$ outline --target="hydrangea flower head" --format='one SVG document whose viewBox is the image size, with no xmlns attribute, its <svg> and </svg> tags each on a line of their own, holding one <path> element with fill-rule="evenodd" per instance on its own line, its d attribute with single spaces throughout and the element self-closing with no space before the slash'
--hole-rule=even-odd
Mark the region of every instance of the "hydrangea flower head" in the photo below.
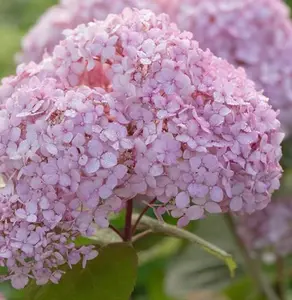
<svg viewBox="0 0 292 300">
<path fill-rule="evenodd" d="M 292 230 L 291 223 L 292 219 L 291 214 L 292 206 L 291 199 L 287 198 L 274 200 L 264 210 L 258 211 L 252 215 L 242 216 L 238 225 L 238 232 L 251 252 L 259 252 L 263 254 L 267 251 L 283 256 L 291 254 L 292 248 L 291 232 Z"/>
<path fill-rule="evenodd" d="M 50 8 L 42 15 L 37 23 L 22 40 L 22 53 L 17 56 L 18 62 L 28 62 L 33 61 L 37 63 L 41 61 L 44 55 L 52 53 L 54 48 L 64 37 L 62 33 L 64 29 L 72 29 L 81 24 L 91 22 L 95 20 L 104 20 L 109 13 L 119 13 L 126 7 L 147 8 L 157 12 L 159 7 L 154 0 L 115 0 L 111 1 L 97 0 L 60 0 L 60 3 Z"/>
<path fill-rule="evenodd" d="M 279 187 L 281 150 L 280 144 L 283 137 L 277 115 L 263 95 L 257 91 L 242 69 L 237 69 L 208 51 L 202 51 L 189 33 L 179 31 L 166 15 L 155 16 L 151 11 L 125 9 L 121 15 L 109 15 L 105 21 L 96 21 L 65 32 L 66 38 L 54 49 L 52 57 L 46 59 L 39 65 L 32 64 L 20 67 L 16 76 L 4 80 L 0 91 L 1 99 L 0 122 L 1 179 L 3 184 L 0 190 L 1 218 L 0 264 L 8 266 L 13 285 L 18 288 L 25 286 L 29 277 L 35 278 L 39 285 L 51 280 L 56 283 L 62 275 L 59 266 L 67 262 L 71 265 L 83 259 L 84 264 L 98 253 L 91 247 L 76 248 L 72 242 L 77 235 L 91 236 L 95 226 L 108 227 L 108 213 L 119 211 L 129 199 L 145 197 L 157 198 L 159 215 L 168 212 L 179 219 L 178 224 L 182 226 L 209 213 L 233 212 L 250 213 L 264 208 L 269 202 L 273 191 Z"/>
<path fill-rule="evenodd" d="M 281 0 L 191 0 L 173 1 L 158 0 L 171 16 L 173 21 L 177 23 L 180 28 L 192 32 L 195 38 L 203 49 L 209 48 L 215 55 L 226 59 L 234 65 L 244 67 L 249 77 L 257 83 L 257 88 L 264 90 L 264 94 L 269 97 L 273 108 L 282 110 L 279 117 L 288 134 L 292 128 L 291 118 L 292 106 L 292 65 L 290 57 L 292 49 L 292 23 L 290 19 L 290 12 L 287 5 Z"/>
</svg>

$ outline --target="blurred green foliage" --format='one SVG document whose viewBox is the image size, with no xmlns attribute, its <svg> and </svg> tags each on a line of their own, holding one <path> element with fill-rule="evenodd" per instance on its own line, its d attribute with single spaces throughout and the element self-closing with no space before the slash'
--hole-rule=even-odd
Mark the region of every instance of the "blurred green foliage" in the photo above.
<svg viewBox="0 0 292 300">
<path fill-rule="evenodd" d="M 0 78 L 14 73 L 15 68 L 14 59 L 15 55 L 20 49 L 21 38 L 36 21 L 41 14 L 49 7 L 56 3 L 56 0 L 0 0 L 0 35 L 1 39 L 0 56 Z"/>
</svg>

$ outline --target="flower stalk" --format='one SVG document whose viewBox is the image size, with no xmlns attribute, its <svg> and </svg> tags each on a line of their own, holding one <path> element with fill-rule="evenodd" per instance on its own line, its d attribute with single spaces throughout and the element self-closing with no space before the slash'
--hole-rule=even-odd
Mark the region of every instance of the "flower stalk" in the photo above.
<svg viewBox="0 0 292 300">
<path fill-rule="evenodd" d="M 239 235 L 237 233 L 233 217 L 230 213 L 226 213 L 228 214 L 225 214 L 225 219 L 228 226 L 232 235 L 240 250 L 242 255 L 245 262 L 244 266 L 245 265 L 248 272 L 252 278 L 256 288 L 260 289 L 261 292 L 265 295 L 267 300 L 280 300 L 280 299 L 267 281 L 262 272 L 260 266 L 256 260 L 252 259 L 243 241 Z"/>
<path fill-rule="evenodd" d="M 132 237 L 132 220 L 133 204 L 133 200 L 131 199 L 127 201 L 126 208 L 125 228 L 124 231 L 124 241 L 131 241 Z"/>
</svg>

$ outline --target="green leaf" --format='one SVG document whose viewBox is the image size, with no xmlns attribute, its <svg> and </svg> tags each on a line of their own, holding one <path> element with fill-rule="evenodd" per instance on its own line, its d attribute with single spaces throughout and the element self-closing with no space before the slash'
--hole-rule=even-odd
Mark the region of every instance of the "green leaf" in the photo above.
<svg viewBox="0 0 292 300">
<path fill-rule="evenodd" d="M 122 210 L 122 211 L 118 213 L 114 213 L 109 216 L 109 218 L 110 224 L 114 226 L 115 228 L 120 229 L 124 228 L 125 220 L 125 210 Z"/>
<path fill-rule="evenodd" d="M 152 273 L 148 280 L 147 287 L 148 295 L 149 299 L 154 300 L 175 300 L 175 298 L 169 296 L 165 293 L 164 284 L 164 272 L 166 271 L 161 268 L 155 268 L 157 269 L 153 269 Z"/>
<path fill-rule="evenodd" d="M 74 267 L 63 276 L 59 284 L 48 284 L 40 288 L 34 284 L 27 288 L 23 300 L 63 300 L 67 299 L 74 300 L 95 300 L 99 299 L 104 300 L 128 300 L 134 288 L 137 274 L 137 256 L 135 251 L 132 246 L 126 243 L 115 243 L 101 248 L 97 258 L 88 262 L 85 270 L 79 265 Z"/>
<path fill-rule="evenodd" d="M 224 290 L 224 294 L 230 299 L 243 300 L 253 300 L 258 299 L 258 295 L 254 290 L 254 286 L 252 281 L 253 280 L 248 277 L 243 277 L 241 278 L 230 285 Z"/>
</svg>

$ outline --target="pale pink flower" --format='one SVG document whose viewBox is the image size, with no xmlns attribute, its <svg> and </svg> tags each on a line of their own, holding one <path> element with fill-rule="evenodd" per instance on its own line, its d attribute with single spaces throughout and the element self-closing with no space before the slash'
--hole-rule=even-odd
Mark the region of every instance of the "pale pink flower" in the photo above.
<svg viewBox="0 0 292 300">
<path fill-rule="evenodd" d="M 237 230 L 246 245 L 251 252 L 260 253 L 263 255 L 270 252 L 278 255 L 285 256 L 291 254 L 292 248 L 291 229 L 292 231 L 291 222 L 291 211 L 292 207 L 290 198 L 279 198 L 281 199 L 276 199 L 263 210 L 257 212 L 249 216 L 243 216 L 238 219 Z"/>
<path fill-rule="evenodd" d="M 208 0 L 157 0 L 163 11 L 170 14 L 172 21 L 176 22 L 181 29 L 190 31 L 203 49 L 209 48 L 214 54 L 227 60 L 235 66 L 243 67 L 251 79 L 255 81 L 258 89 L 263 89 L 265 95 L 269 98 L 274 109 L 280 109 L 280 120 L 285 130 L 290 133 L 292 126 L 291 120 L 292 104 L 292 66 L 290 56 L 292 49 L 292 23 L 290 19 L 290 11 L 288 5 L 282 0 Z M 214 96 L 219 101 L 230 98 L 233 88 L 228 82 L 221 82 Z M 166 76 L 172 76 L 170 72 Z"/>
<path fill-rule="evenodd" d="M 157 16 L 149 10 L 125 9 L 121 15 L 109 15 L 105 21 L 95 21 L 66 32 L 66 37 L 54 50 L 52 55 L 38 64 L 20 65 L 16 75 L 4 80 L 0 89 L 1 117 L 0 145 L 2 150 L 0 169 L 1 180 L 5 183 L 0 192 L 0 264 L 8 267 L 9 274 L 4 279 L 10 279 L 16 288 L 23 288 L 31 277 L 40 285 L 50 281 L 57 284 L 63 273 L 61 266 L 66 263 L 71 266 L 82 260 L 83 265 L 98 254 L 93 246 L 78 248 L 74 243 L 75 237 L 92 235 L 96 227 L 109 227 L 109 214 L 120 211 L 131 197 L 157 198 L 157 214 L 169 213 L 178 219 L 178 226 L 185 226 L 189 221 L 204 218 L 207 214 L 224 212 L 249 213 L 263 209 L 270 201 L 272 192 L 279 187 L 282 132 L 277 116 L 264 96 L 257 91 L 242 69 L 238 70 L 209 52 L 201 50 L 188 32 L 181 33 L 165 14 Z M 102 35 L 104 45 L 96 44 Z M 171 77 L 166 75 L 165 68 L 170 69 Z M 110 46 L 109 54 L 103 50 Z M 137 49 L 146 55 L 137 54 Z"/>
<path fill-rule="evenodd" d="M 23 52 L 17 55 L 17 62 L 28 62 L 33 61 L 37 63 L 41 61 L 44 55 L 52 54 L 55 46 L 64 38 L 63 31 L 69 29 L 74 29 L 77 25 L 94 21 L 95 20 L 104 20 L 109 13 L 120 13 L 125 7 L 133 7 L 141 9 L 146 8 L 159 12 L 159 7 L 154 0 L 115 0 L 111 1 L 91 0 L 60 0 L 60 3 L 48 9 L 39 19 L 36 25 L 32 27 L 27 35 L 22 39 L 22 48 Z M 103 33 L 95 36 L 94 47 L 89 47 L 93 56 L 100 55 L 105 60 L 115 53 L 115 47 L 113 47 L 116 37 L 109 38 L 107 33 Z M 148 54 L 150 50 L 149 46 L 146 42 L 143 48 Z"/>
</svg>

